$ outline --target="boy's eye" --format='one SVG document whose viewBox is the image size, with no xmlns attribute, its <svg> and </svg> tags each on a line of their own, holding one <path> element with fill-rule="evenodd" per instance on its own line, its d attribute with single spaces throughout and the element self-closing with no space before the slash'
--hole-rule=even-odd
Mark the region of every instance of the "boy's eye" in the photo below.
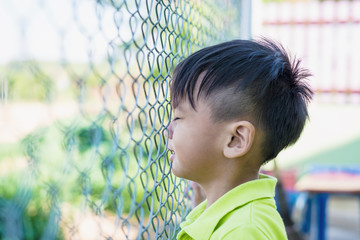
<svg viewBox="0 0 360 240">
<path fill-rule="evenodd" d="M 176 117 L 172 120 L 175 121 L 176 121 L 180 119 L 179 117 Z"/>
</svg>

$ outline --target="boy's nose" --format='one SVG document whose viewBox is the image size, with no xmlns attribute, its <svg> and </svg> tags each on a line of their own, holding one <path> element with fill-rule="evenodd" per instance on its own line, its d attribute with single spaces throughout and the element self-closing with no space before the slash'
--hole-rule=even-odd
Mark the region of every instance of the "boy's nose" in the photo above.
<svg viewBox="0 0 360 240">
<path fill-rule="evenodd" d="M 174 120 L 173 122 L 172 120 L 167 128 L 168 132 L 167 130 L 167 135 L 169 139 L 172 139 L 173 137 L 174 124 Z"/>
</svg>

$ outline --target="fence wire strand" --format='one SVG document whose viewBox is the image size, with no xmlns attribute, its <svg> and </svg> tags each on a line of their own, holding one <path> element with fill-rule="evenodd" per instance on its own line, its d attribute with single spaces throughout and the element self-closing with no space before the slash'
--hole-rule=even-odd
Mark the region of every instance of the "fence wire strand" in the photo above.
<svg viewBox="0 0 360 240">
<path fill-rule="evenodd" d="M 174 239 L 179 229 L 179 225 L 189 211 L 191 191 L 185 181 L 174 176 L 168 159 L 166 129 L 171 118 L 169 87 L 173 66 L 199 48 L 238 36 L 240 30 L 235 22 L 240 11 L 238 1 L 157 0 L 78 0 L 48 1 L 36 0 L 22 1 L 18 0 L 10 1 L 0 0 L 0 28 L 3 35 L 0 45 L 0 71 L 1 95 L 0 180 L 0 239 Z"/>
</svg>

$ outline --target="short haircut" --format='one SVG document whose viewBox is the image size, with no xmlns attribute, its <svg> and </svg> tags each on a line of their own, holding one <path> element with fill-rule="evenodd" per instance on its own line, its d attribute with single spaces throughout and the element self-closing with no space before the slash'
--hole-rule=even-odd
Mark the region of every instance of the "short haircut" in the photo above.
<svg viewBox="0 0 360 240">
<path fill-rule="evenodd" d="M 175 109 L 182 100 L 188 99 L 192 107 L 196 110 L 196 101 L 201 97 L 208 101 L 212 112 L 212 120 L 219 122 L 245 118 L 264 131 L 265 137 L 262 146 L 263 161 L 264 163 L 276 157 L 281 150 L 296 142 L 302 131 L 308 116 L 307 105 L 312 98 L 313 92 L 305 81 L 310 75 L 308 71 L 300 67 L 300 61 L 295 59 L 292 61 L 287 53 L 281 45 L 270 40 L 264 38 L 259 40 L 235 40 L 204 48 L 194 53 L 178 64 L 174 70 L 171 88 L 171 99 L 172 105 Z M 194 92 L 199 77 L 201 73 L 205 73 L 197 93 Z"/>
</svg>

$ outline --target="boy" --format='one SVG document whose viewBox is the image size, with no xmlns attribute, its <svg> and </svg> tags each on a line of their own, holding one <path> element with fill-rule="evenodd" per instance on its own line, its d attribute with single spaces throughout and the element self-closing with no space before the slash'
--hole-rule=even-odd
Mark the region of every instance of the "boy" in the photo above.
<svg viewBox="0 0 360 240">
<path fill-rule="evenodd" d="M 307 118 L 307 104 L 311 99 L 313 91 L 302 81 L 309 76 L 308 72 L 299 67 L 299 61 L 291 61 L 283 48 L 273 42 L 264 39 L 260 41 L 238 40 L 223 43 L 203 49 L 193 54 L 183 61 L 175 68 L 171 88 L 171 100 L 174 113 L 174 117 L 168 128 L 168 148 L 171 152 L 172 171 L 175 175 L 198 183 L 204 191 L 207 199 L 190 212 L 185 221 L 181 225 L 182 229 L 177 236 L 178 239 L 227 239 L 231 240 L 238 239 L 251 240 L 274 239 L 278 240 L 287 239 L 283 222 L 275 207 L 274 198 L 276 179 L 269 176 L 259 174 L 260 167 L 268 161 L 276 157 L 281 150 L 294 142 L 299 138 Z"/>
</svg>

